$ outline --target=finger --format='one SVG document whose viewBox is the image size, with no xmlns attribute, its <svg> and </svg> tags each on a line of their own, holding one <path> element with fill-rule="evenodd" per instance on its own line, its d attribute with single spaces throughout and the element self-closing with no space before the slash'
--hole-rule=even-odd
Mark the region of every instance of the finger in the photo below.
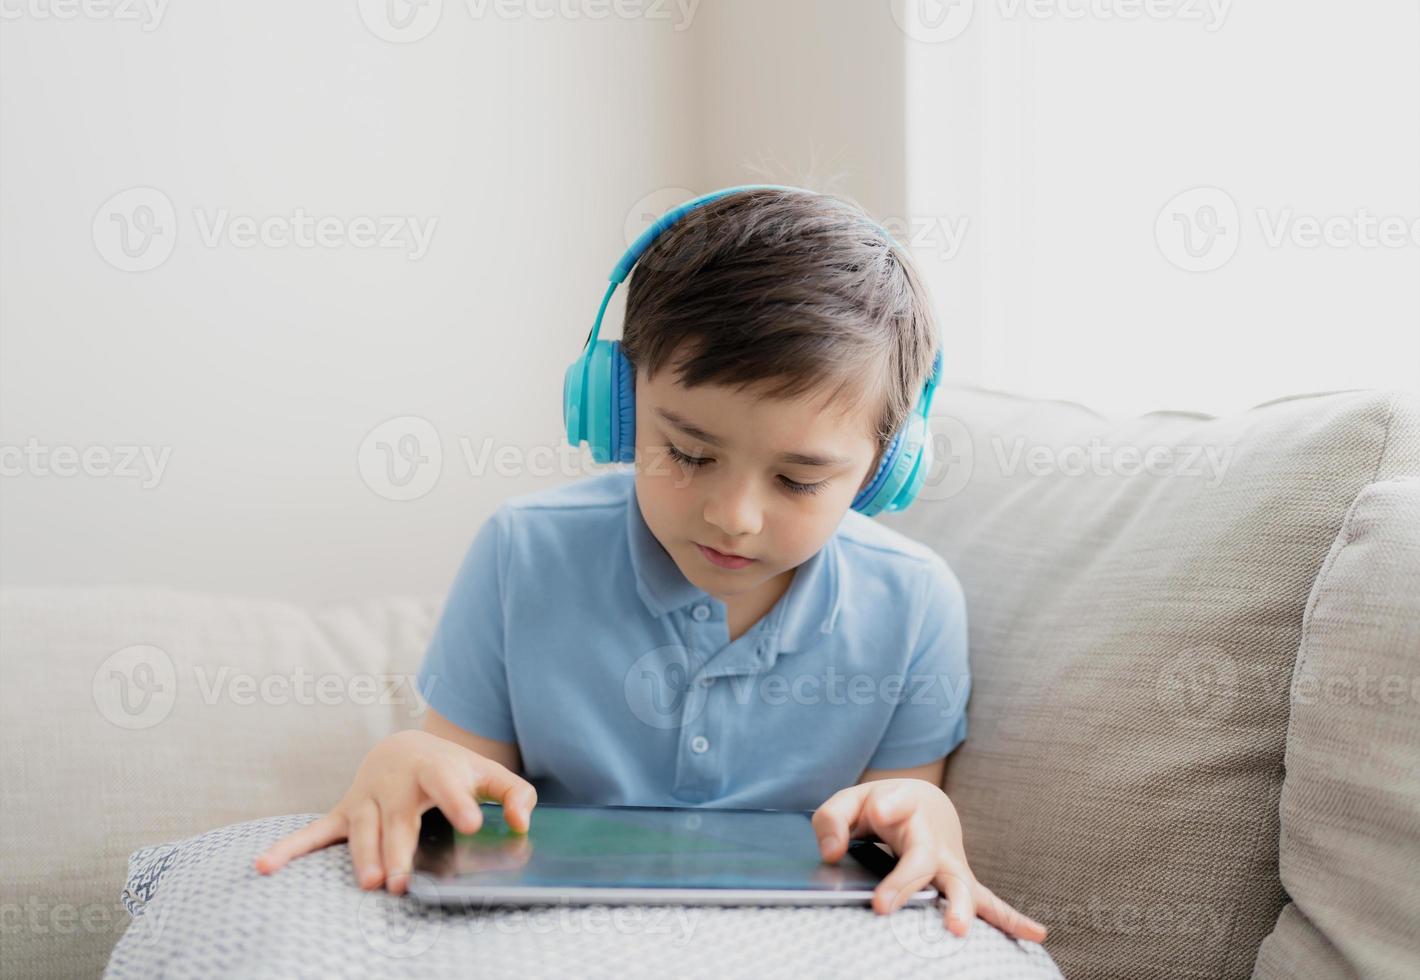
<svg viewBox="0 0 1420 980">
<path fill-rule="evenodd" d="M 936 854 L 940 854 L 940 849 L 929 835 L 927 820 L 916 798 L 906 789 L 883 786 L 870 793 L 863 806 L 860 822 L 899 855 L 905 855 L 918 848 L 926 847 Z"/>
<path fill-rule="evenodd" d="M 842 858 L 846 852 L 848 840 L 861 829 L 859 822 L 863 802 L 871 788 L 863 783 L 837 791 L 814 812 L 811 823 L 819 841 L 821 853 L 826 861 L 834 862 Z"/>
<path fill-rule="evenodd" d="M 380 826 L 378 805 L 372 798 L 356 806 L 350 820 L 348 841 L 357 881 L 363 889 L 368 889 L 377 885 L 383 878 L 383 868 L 379 857 Z"/>
<path fill-rule="evenodd" d="M 285 836 L 273 844 L 255 860 L 256 870 L 263 874 L 271 874 L 295 857 L 321 848 L 345 838 L 347 829 L 344 817 L 333 812 L 315 820 L 299 830 Z"/>
<path fill-rule="evenodd" d="M 948 900 L 948 908 L 946 912 L 944 923 L 948 931 L 959 937 L 966 936 L 977 913 L 977 909 L 973 897 L 970 883 L 964 875 L 951 872 L 946 872 L 938 877 L 939 886 Z"/>
<path fill-rule="evenodd" d="M 975 886 L 975 902 L 978 915 L 1009 935 L 1034 942 L 1042 942 L 1048 932 L 1044 925 L 1025 915 L 995 895 L 989 888 L 977 882 Z"/>
<path fill-rule="evenodd" d="M 532 784 L 496 762 L 484 759 L 485 765 L 480 766 L 475 781 L 475 792 L 503 805 L 505 812 L 505 819 L 514 830 L 525 833 L 530 829 L 531 814 L 536 802 L 537 793 Z"/>
<path fill-rule="evenodd" d="M 900 858 L 892 872 L 887 875 L 875 890 L 873 898 L 874 910 L 880 914 L 890 914 L 902 906 L 913 894 L 927 885 L 939 871 L 938 860 L 927 847 L 918 846 L 906 850 Z"/>
<path fill-rule="evenodd" d="M 870 824 L 882 835 L 885 830 L 890 831 L 906 821 L 913 815 L 915 808 L 907 793 L 901 790 L 892 790 L 870 794 L 865 807 Z"/>
<path fill-rule="evenodd" d="M 477 833 L 482 824 L 482 810 L 476 803 L 471 789 L 456 767 L 446 764 L 431 763 L 420 767 L 417 773 L 418 784 L 422 790 L 440 809 L 458 831 L 467 834 Z"/>
<path fill-rule="evenodd" d="M 381 808 L 381 851 L 387 889 L 391 895 L 402 895 L 407 888 L 411 868 L 411 863 L 419 834 L 421 815 L 417 808 L 406 807 L 401 810 Z"/>
</svg>

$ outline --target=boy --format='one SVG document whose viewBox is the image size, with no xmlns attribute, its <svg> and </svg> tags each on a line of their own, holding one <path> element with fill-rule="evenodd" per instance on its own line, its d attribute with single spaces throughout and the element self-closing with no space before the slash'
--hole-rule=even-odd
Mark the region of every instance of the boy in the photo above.
<svg viewBox="0 0 1420 980">
<path fill-rule="evenodd" d="M 975 880 L 965 860 L 959 820 L 941 787 L 946 755 L 964 739 L 968 687 L 966 612 L 958 580 L 936 553 L 859 513 L 896 434 L 904 430 L 939 352 L 929 300 L 909 262 L 862 212 L 832 197 L 790 188 L 757 187 L 716 192 L 648 231 L 614 272 L 607 297 L 634 263 L 615 377 L 602 379 L 623 416 L 598 423 L 615 459 L 635 461 L 635 473 L 613 472 L 506 501 L 479 530 L 459 570 L 418 677 L 428 708 L 422 730 L 397 733 L 370 750 L 347 794 L 329 814 L 272 846 L 255 865 L 268 874 L 298 854 L 347 838 L 360 885 L 403 893 L 423 811 L 437 804 L 459 830 L 474 832 L 482 823 L 474 794 L 504 804 L 509 825 L 526 832 L 538 801 L 811 809 L 824 860 L 841 860 L 849 837 L 875 833 L 899 858 L 874 895 L 874 910 L 886 914 L 929 883 L 948 896 L 947 929 L 963 936 L 976 914 L 1018 937 L 1041 941 L 1045 928 L 1015 911 Z M 570 435 L 578 439 L 577 413 L 594 414 L 581 390 L 591 370 L 578 360 L 564 393 Z"/>
</svg>

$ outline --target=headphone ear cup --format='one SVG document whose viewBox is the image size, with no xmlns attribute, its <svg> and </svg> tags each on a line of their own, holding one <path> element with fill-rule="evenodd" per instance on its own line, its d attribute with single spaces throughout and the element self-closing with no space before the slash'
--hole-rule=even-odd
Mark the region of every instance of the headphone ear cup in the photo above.
<svg viewBox="0 0 1420 980">
<path fill-rule="evenodd" d="M 883 502 L 890 499 L 885 490 L 891 478 L 892 472 L 901 451 L 901 440 L 900 435 L 895 437 L 882 454 L 872 479 L 859 491 L 852 504 L 853 509 L 867 516 L 873 516 L 881 510 Z"/>
<path fill-rule="evenodd" d="M 905 509 L 914 501 L 918 494 L 933 461 L 933 449 L 927 419 L 915 413 L 910 419 L 903 433 L 904 447 L 902 455 L 898 462 L 899 472 L 897 482 L 897 488 L 893 495 L 886 503 L 885 510 L 898 511 Z"/>
<path fill-rule="evenodd" d="M 596 462 L 607 463 L 612 461 L 613 419 L 613 352 L 609 341 L 597 341 L 586 354 L 587 362 L 585 389 L 582 393 L 582 433 Z"/>
<path fill-rule="evenodd" d="M 612 375 L 613 383 L 613 409 L 611 415 L 612 436 L 611 457 L 614 462 L 631 463 L 635 460 L 635 429 L 636 421 L 635 398 L 635 370 L 622 351 L 620 340 L 611 343 L 613 363 Z"/>
<path fill-rule="evenodd" d="M 586 440 L 584 402 L 582 387 L 587 368 L 587 354 L 575 359 L 568 367 L 564 375 L 563 397 L 564 413 L 564 424 L 568 441 L 574 448 Z"/>
<path fill-rule="evenodd" d="M 869 517 L 881 512 L 903 510 L 914 501 L 932 464 L 933 452 L 927 420 L 914 412 L 897 435 L 883 457 L 873 481 L 854 500 L 853 508 Z"/>
</svg>

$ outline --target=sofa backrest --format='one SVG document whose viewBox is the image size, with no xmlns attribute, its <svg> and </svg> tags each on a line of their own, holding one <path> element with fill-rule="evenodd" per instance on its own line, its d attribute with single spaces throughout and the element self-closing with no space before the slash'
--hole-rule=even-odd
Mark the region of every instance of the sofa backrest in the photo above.
<svg viewBox="0 0 1420 980">
<path fill-rule="evenodd" d="M 1321 980 L 1342 976 L 1402 978 L 1420 976 L 1420 477 L 1381 480 L 1364 488 L 1352 505 L 1309 598 L 1293 686 L 1280 810 L 1280 867 L 1282 883 L 1290 898 L 1275 929 L 1263 942 L 1255 973 L 1260 979 Z"/>
<path fill-rule="evenodd" d="M 961 388 L 944 388 L 934 409 L 938 464 L 913 508 L 880 519 L 934 547 L 954 568 L 967 594 L 973 684 L 966 742 L 949 759 L 945 788 L 961 813 L 972 869 L 1001 896 L 1052 928 L 1046 946 L 1069 977 L 1247 977 L 1289 898 L 1279 871 L 1279 816 L 1294 674 L 1308 603 L 1353 503 L 1380 482 L 1420 476 L 1420 404 L 1406 392 L 1342 392 L 1282 399 L 1227 418 L 1163 411 L 1127 420 L 1105 419 L 1080 406 Z M 1365 631 L 1334 647 L 1335 669 L 1391 650 L 1387 664 L 1414 677 L 1420 666 L 1413 640 L 1420 590 L 1398 587 Z M 1326 736 L 1362 756 L 1390 737 L 1410 760 L 1409 809 L 1398 803 L 1391 831 L 1378 823 L 1364 830 L 1379 838 L 1415 835 L 1415 728 L 1388 735 L 1375 719 L 1368 727 L 1331 724 Z M 1300 837 L 1329 820 L 1324 793 L 1298 791 L 1282 814 Z M 1414 551 L 1396 558 L 1398 577 L 1415 576 Z M 1298 941 L 1294 929 L 1267 962 L 1290 963 L 1280 949 Z M 1420 909 L 1414 876 L 1404 893 Z M 1330 623 L 1348 614 L 1332 601 Z"/>
<path fill-rule="evenodd" d="M 397 598 L 312 610 L 284 602 L 195 594 L 168 588 L 7 589 L 0 593 L 0 648 L 4 656 L 0 701 L 0 863 L 0 905 L 4 908 L 0 975 L 35 977 L 98 976 L 130 918 L 119 901 L 131 851 L 243 820 L 278 814 L 323 812 L 342 796 L 367 748 L 394 729 L 418 726 L 422 706 L 413 689 L 413 675 L 433 628 L 441 597 Z"/>
<path fill-rule="evenodd" d="M 1412 395 L 1346 393 L 1284 400 L 1226 420 L 1168 413 L 1111 423 L 1078 406 L 944 387 L 935 424 L 943 467 L 911 510 L 881 518 L 932 545 L 952 563 L 968 595 L 973 683 L 967 743 L 950 757 L 946 786 L 961 812 L 974 869 L 989 886 L 1053 927 L 1046 945 L 1069 977 L 1248 976 L 1329 976 L 1396 958 L 1397 930 L 1415 923 L 1416 786 L 1414 705 L 1298 704 L 1290 685 L 1299 645 L 1324 677 L 1361 665 L 1416 676 L 1415 522 L 1388 482 L 1420 474 L 1420 412 Z M 133 849 L 272 814 L 325 811 L 343 792 L 368 745 L 419 718 L 412 682 L 443 597 L 396 598 L 323 608 L 161 589 L 8 589 L 0 597 L 0 789 L 0 904 L 5 912 L 0 974 L 35 976 L 97 975 L 128 919 L 117 897 Z M 1171 449 L 1135 476 L 1119 453 L 1130 445 Z M 1380 890 L 1348 869 L 1391 875 Z"/>
</svg>

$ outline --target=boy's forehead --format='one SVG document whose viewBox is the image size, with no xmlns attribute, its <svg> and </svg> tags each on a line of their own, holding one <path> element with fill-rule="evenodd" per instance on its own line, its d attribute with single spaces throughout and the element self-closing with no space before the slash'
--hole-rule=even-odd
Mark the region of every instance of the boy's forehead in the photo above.
<svg viewBox="0 0 1420 980">
<path fill-rule="evenodd" d="M 811 438 L 838 444 L 839 451 L 852 451 L 855 440 L 871 440 L 877 423 L 872 401 L 853 385 L 844 385 L 842 381 L 826 382 L 789 398 L 777 393 L 774 381 L 768 380 L 749 386 L 706 384 L 690 387 L 681 384 L 672 371 L 660 371 L 649 384 L 643 372 L 636 380 L 659 420 L 701 437 L 716 436 L 715 441 L 730 443 L 768 439 L 777 434 L 792 436 L 801 443 Z"/>
</svg>

